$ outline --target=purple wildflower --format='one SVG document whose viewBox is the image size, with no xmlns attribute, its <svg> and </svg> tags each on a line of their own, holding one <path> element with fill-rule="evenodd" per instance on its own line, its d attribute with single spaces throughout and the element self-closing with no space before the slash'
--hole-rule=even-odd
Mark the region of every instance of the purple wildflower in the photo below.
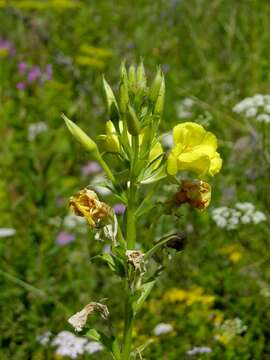
<svg viewBox="0 0 270 360">
<path fill-rule="evenodd" d="M 124 213 L 126 208 L 126 206 L 122 203 L 116 203 L 113 207 L 113 209 L 115 213 L 115 214 L 120 215 Z"/>
<path fill-rule="evenodd" d="M 56 239 L 56 243 L 59 245 L 63 246 L 68 244 L 74 241 L 75 240 L 75 236 L 73 234 L 63 231 L 59 233 Z"/>
<path fill-rule="evenodd" d="M 28 76 L 28 81 L 31 82 L 35 81 L 39 79 L 41 75 L 41 71 L 39 66 L 35 66 L 29 71 Z"/>
<path fill-rule="evenodd" d="M 26 88 L 26 83 L 24 82 L 19 82 L 16 84 L 16 88 L 19 90 L 25 90 Z"/>
<path fill-rule="evenodd" d="M 27 70 L 28 66 L 27 63 L 23 62 L 19 62 L 18 65 L 18 69 L 21 74 L 25 74 Z"/>
<path fill-rule="evenodd" d="M 97 173 L 101 171 L 101 167 L 100 166 L 97 162 L 93 161 L 91 161 L 81 167 L 81 172 L 83 176 L 86 176 Z"/>
<path fill-rule="evenodd" d="M 14 56 L 16 54 L 16 50 L 14 46 L 9 40 L 1 39 L 0 40 L 0 50 L 6 50 L 8 55 Z"/>
</svg>

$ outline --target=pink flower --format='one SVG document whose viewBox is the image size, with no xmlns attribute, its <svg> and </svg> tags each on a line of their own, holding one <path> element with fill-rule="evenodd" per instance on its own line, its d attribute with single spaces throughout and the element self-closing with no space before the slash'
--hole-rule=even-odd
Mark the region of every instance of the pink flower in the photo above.
<svg viewBox="0 0 270 360">
<path fill-rule="evenodd" d="M 26 83 L 24 82 L 19 82 L 16 84 L 16 88 L 19 90 L 25 90 L 26 86 Z"/>
<path fill-rule="evenodd" d="M 63 231 L 59 233 L 56 239 L 56 243 L 59 245 L 63 246 L 68 244 L 74 241 L 75 240 L 75 236 L 73 234 Z"/>
<path fill-rule="evenodd" d="M 19 62 L 18 67 L 18 69 L 21 74 L 25 74 L 27 70 L 28 66 L 25 62 Z"/>
<path fill-rule="evenodd" d="M 91 161 L 81 167 L 81 172 L 83 176 L 86 176 L 97 173 L 101 171 L 101 167 L 100 166 L 97 162 L 93 161 Z"/>
<path fill-rule="evenodd" d="M 116 214 L 120 215 L 124 213 L 126 208 L 126 206 L 122 203 L 116 203 L 113 207 L 113 209 L 115 213 Z"/>
<path fill-rule="evenodd" d="M 35 66 L 29 71 L 28 76 L 28 80 L 29 82 L 33 82 L 37 80 L 41 77 L 42 74 L 39 66 Z"/>
</svg>

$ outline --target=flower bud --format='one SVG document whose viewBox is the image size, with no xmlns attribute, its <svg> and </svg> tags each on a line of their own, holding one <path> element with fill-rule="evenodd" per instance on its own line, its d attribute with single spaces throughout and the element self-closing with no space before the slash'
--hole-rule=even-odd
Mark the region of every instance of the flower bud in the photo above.
<svg viewBox="0 0 270 360">
<path fill-rule="evenodd" d="M 99 201 L 97 194 L 95 192 L 85 188 L 80 191 L 70 198 L 69 202 L 69 206 L 75 215 L 82 217 L 85 217 L 89 224 L 92 229 L 97 227 L 104 226 L 111 221 L 112 215 L 113 214 L 112 210 L 108 205 L 103 202 Z"/>
<path fill-rule="evenodd" d="M 136 70 L 134 65 L 131 65 L 129 68 L 128 74 L 128 78 L 129 88 L 131 91 L 135 92 L 136 86 Z"/>
<path fill-rule="evenodd" d="M 123 82 L 121 82 L 119 90 L 119 105 L 120 111 L 123 115 L 124 114 L 127 112 L 127 106 L 129 102 L 129 98 L 128 87 L 127 83 Z"/>
<path fill-rule="evenodd" d="M 178 206 L 185 203 L 189 203 L 193 207 L 202 210 L 206 209 L 209 205 L 211 200 L 211 187 L 208 183 L 201 180 L 183 180 L 179 192 L 175 196 L 175 202 Z"/>
<path fill-rule="evenodd" d="M 165 81 L 163 76 L 162 75 L 162 79 L 160 88 L 156 103 L 154 109 L 154 114 L 157 115 L 162 115 L 164 106 L 165 92 Z"/>
<path fill-rule="evenodd" d="M 112 121 L 117 121 L 119 118 L 119 112 L 117 103 L 114 95 L 112 90 L 110 86 L 107 82 L 103 76 L 103 84 L 105 92 L 107 103 L 109 116 Z"/>
<path fill-rule="evenodd" d="M 136 114 L 135 111 L 131 105 L 128 105 L 128 112 L 126 120 L 129 133 L 132 135 L 139 135 L 140 131 L 140 124 Z"/>
<path fill-rule="evenodd" d="M 166 246 L 169 248 L 175 249 L 177 251 L 181 251 L 186 247 L 187 243 L 187 237 L 185 233 L 183 232 L 178 232 L 178 233 L 171 235 L 171 236 L 170 240 L 166 243 Z"/>
<path fill-rule="evenodd" d="M 150 100 L 154 103 L 157 101 L 158 95 L 159 95 L 162 82 L 163 78 L 162 74 L 160 70 L 161 69 L 158 69 L 156 75 L 152 84 L 149 92 L 149 96 Z"/>
<path fill-rule="evenodd" d="M 105 149 L 107 152 L 118 153 L 120 150 L 120 145 L 118 137 L 116 130 L 112 121 L 107 121 L 105 127 L 106 134 L 104 138 L 105 142 L 104 145 Z"/>
<path fill-rule="evenodd" d="M 68 129 L 77 141 L 81 143 L 82 145 L 88 152 L 96 154 L 99 153 L 97 145 L 82 129 L 70 120 L 63 114 L 62 113 L 62 117 L 64 120 Z"/>
<path fill-rule="evenodd" d="M 144 89 L 146 86 L 146 78 L 144 66 L 142 60 L 141 60 L 139 65 L 137 69 L 137 83 L 138 87 Z"/>
</svg>

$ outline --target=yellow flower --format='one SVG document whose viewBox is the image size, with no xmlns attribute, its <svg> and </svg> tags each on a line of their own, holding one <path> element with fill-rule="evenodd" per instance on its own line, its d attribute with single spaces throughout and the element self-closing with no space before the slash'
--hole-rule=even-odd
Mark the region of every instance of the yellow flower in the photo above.
<svg viewBox="0 0 270 360">
<path fill-rule="evenodd" d="M 173 132 L 173 137 L 175 145 L 168 157 L 167 170 L 170 175 L 176 175 L 178 171 L 184 170 L 196 172 L 199 175 L 204 175 L 209 174 L 213 176 L 220 171 L 222 164 L 222 159 L 217 151 L 217 140 L 214 134 L 205 130 L 201 125 L 190 122 L 185 122 L 174 127 Z"/>
<path fill-rule="evenodd" d="M 88 189 L 83 189 L 70 198 L 69 205 L 70 209 L 74 212 L 74 214 L 78 216 L 85 217 L 89 224 L 93 228 L 99 226 L 102 221 L 110 218 L 111 214 L 111 209 L 108 205 L 103 202 L 99 201 L 98 197 L 97 197 L 96 193 Z"/>
</svg>

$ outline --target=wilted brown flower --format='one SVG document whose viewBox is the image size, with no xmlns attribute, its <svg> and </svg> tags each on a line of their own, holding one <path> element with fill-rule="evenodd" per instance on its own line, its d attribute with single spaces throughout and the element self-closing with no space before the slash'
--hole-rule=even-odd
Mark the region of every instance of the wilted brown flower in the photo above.
<svg viewBox="0 0 270 360">
<path fill-rule="evenodd" d="M 177 206 L 185 203 L 189 203 L 193 207 L 202 210 L 208 207 L 210 203 L 211 199 L 211 187 L 208 183 L 201 180 L 183 180 L 180 189 L 176 194 L 174 199 Z"/>
<path fill-rule="evenodd" d="M 83 328 L 86 324 L 89 315 L 96 311 L 100 313 L 101 317 L 105 319 L 109 316 L 109 312 L 107 306 L 103 304 L 95 302 L 90 302 L 92 303 L 87 304 L 83 309 L 72 316 L 68 319 L 68 322 L 73 326 L 76 331 L 82 331 Z"/>
<path fill-rule="evenodd" d="M 144 266 L 144 253 L 138 250 L 127 250 L 126 253 L 127 259 L 128 257 L 128 262 L 134 266 L 135 270 L 137 270 L 142 271 Z"/>
<path fill-rule="evenodd" d="M 111 209 L 108 205 L 103 202 L 99 200 L 97 195 L 95 192 L 86 188 L 81 190 L 69 199 L 69 205 L 70 209 L 74 212 L 74 214 L 78 216 L 85 217 L 92 228 L 96 227 L 104 220 L 109 219 L 112 213 Z"/>
</svg>

